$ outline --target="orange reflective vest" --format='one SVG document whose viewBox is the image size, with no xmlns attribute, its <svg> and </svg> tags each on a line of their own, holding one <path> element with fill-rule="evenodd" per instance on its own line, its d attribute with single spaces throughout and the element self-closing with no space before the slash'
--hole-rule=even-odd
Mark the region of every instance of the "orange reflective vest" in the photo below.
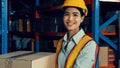
<svg viewBox="0 0 120 68">
<path fill-rule="evenodd" d="M 82 49 L 87 43 L 88 42 L 92 40 L 92 38 L 86 35 L 85 36 L 84 35 L 80 41 L 79 41 L 77 45 L 75 45 L 68 56 L 67 61 L 66 59 L 66 63 L 64 67 L 65 68 L 73 68 L 74 65 L 79 54 Z M 62 39 L 60 40 L 59 40 L 56 51 L 57 56 L 56 57 L 56 68 L 58 68 L 58 55 L 61 50 L 63 41 Z M 95 64 L 94 64 L 92 68 L 95 68 Z M 96 53 L 97 53 L 97 52 L 96 51 Z"/>
</svg>

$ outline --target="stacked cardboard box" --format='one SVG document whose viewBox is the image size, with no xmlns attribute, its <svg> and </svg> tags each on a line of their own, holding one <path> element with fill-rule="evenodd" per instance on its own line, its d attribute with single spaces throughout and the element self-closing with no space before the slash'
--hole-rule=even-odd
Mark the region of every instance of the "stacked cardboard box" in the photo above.
<svg viewBox="0 0 120 68">
<path fill-rule="evenodd" d="M 115 59 L 114 50 L 106 46 L 102 47 L 100 47 L 99 54 L 99 66 L 115 66 L 114 63 Z"/>
<path fill-rule="evenodd" d="M 108 48 L 108 66 L 114 66 L 115 57 L 114 50 L 110 48 Z"/>
<path fill-rule="evenodd" d="M 27 19 L 27 26 L 26 29 L 27 27 L 26 31 L 28 32 L 31 32 L 31 24 L 30 19 Z"/>
<path fill-rule="evenodd" d="M 14 56 L 11 58 L 7 57 L 5 58 L 1 58 L 0 61 L 0 68 L 55 68 L 55 53 L 41 52 L 37 52 L 39 53 L 33 53 L 26 55 L 22 55 L 15 57 Z M 18 53 L 17 54 L 18 56 Z"/>
<path fill-rule="evenodd" d="M 99 54 L 99 66 L 108 66 L 108 47 L 100 47 Z"/>
<path fill-rule="evenodd" d="M 19 32 L 23 32 L 24 31 L 23 28 L 23 21 L 24 20 L 20 19 L 18 21 L 19 26 L 18 24 L 19 28 Z"/>
<path fill-rule="evenodd" d="M 6 54 L 0 55 L 0 68 L 10 68 L 11 62 L 13 61 L 10 61 L 16 57 L 26 55 L 33 53 L 32 51 L 17 51 L 15 52 L 14 52 Z"/>
</svg>

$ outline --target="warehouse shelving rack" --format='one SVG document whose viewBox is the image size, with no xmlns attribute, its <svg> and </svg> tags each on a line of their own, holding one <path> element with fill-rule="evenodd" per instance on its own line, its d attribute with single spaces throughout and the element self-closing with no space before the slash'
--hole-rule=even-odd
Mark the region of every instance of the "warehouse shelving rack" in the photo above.
<svg viewBox="0 0 120 68">
<path fill-rule="evenodd" d="M 102 30 L 102 29 L 110 24 L 119 17 L 119 13 L 117 13 L 104 23 L 105 24 L 99 25 L 100 23 L 99 24 L 100 15 L 99 17 L 100 11 L 100 2 L 99 4 L 100 1 L 99 0 L 95 0 L 94 3 L 93 17 L 91 18 L 93 18 L 92 22 L 93 20 L 92 27 L 93 25 L 93 30 L 92 28 L 93 32 L 94 36 L 93 34 L 95 40 L 96 40 L 97 43 L 99 43 L 99 38 L 103 39 L 105 41 L 109 44 L 111 45 L 109 46 L 112 46 L 116 51 L 117 49 L 117 45 L 115 44 L 110 40 L 99 32 Z M 109 1 L 110 0 L 108 0 L 108 1 Z"/>
<path fill-rule="evenodd" d="M 1 3 L 2 3 L 2 9 L 1 10 L 2 10 L 2 29 L 1 29 L 1 33 L 0 33 L 2 38 L 1 52 L 2 54 L 8 53 L 8 23 L 10 22 L 9 19 L 8 19 L 9 17 L 8 16 L 9 15 L 9 12 L 8 12 L 10 10 L 11 11 L 10 9 L 11 7 L 8 4 L 9 3 L 9 0 L 1 0 Z M 37 33 L 35 34 L 35 39 L 37 40 L 35 41 L 36 45 L 35 45 L 36 47 L 35 48 L 36 50 L 34 50 L 38 52 L 39 51 L 39 43 L 41 43 L 39 42 L 39 34 Z M 40 2 L 40 0 L 35 0 L 35 6 L 37 7 L 38 6 L 40 5 L 39 2 Z M 91 1 L 88 0 L 85 0 L 89 2 L 86 3 L 91 4 Z M 57 34 L 55 33 L 57 35 L 61 34 L 61 33 L 57 33 Z M 37 9 L 35 8 L 35 10 Z M 9 7 L 10 7 L 10 8 Z M 57 7 L 56 8 L 57 8 Z M 9 9 L 9 10 L 8 9 Z M 37 12 L 37 11 L 36 11 Z M 53 34 L 54 34 L 54 33 Z"/>
<path fill-rule="evenodd" d="M 102 34 L 101 32 L 102 29 L 112 23 L 112 22 L 119 18 L 119 14 L 120 14 L 120 12 L 116 12 L 116 14 L 114 15 L 104 23 L 101 25 L 100 25 L 100 1 L 104 1 L 104 2 L 120 2 L 120 0 L 94 0 L 94 4 L 93 4 L 93 13 L 92 13 L 92 31 L 93 31 L 93 37 L 94 37 L 94 39 L 98 44 L 101 44 L 99 43 L 100 38 L 105 41 L 105 42 L 108 43 L 113 49 L 117 51 L 118 50 L 118 47 L 117 47 L 118 45 L 115 44 L 113 41 L 110 40 L 109 38 Z M 96 68 L 99 68 L 99 64 L 97 60 L 97 65 L 96 65 Z M 120 45 L 120 44 L 119 44 Z"/>
</svg>

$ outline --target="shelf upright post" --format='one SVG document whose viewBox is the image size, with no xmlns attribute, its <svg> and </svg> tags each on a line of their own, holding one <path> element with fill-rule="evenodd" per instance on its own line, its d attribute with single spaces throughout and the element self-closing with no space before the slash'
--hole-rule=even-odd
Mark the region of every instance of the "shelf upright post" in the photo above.
<svg viewBox="0 0 120 68">
<path fill-rule="evenodd" d="M 39 46 L 40 42 L 39 41 L 39 37 L 38 33 L 35 34 L 36 38 L 36 42 L 35 51 L 38 52 L 39 52 L 39 48 L 41 48 Z"/>
<path fill-rule="evenodd" d="M 8 34 L 7 36 L 8 30 L 8 0 L 2 0 L 2 54 L 4 54 L 8 53 Z"/>
<path fill-rule="evenodd" d="M 119 9 L 119 13 L 118 24 L 118 30 L 119 34 L 118 32 L 119 39 L 118 42 L 119 40 L 118 45 L 118 49 L 119 47 L 118 53 L 119 51 L 118 55 L 119 57 L 118 58 L 120 59 L 120 11 Z"/>
<path fill-rule="evenodd" d="M 0 38 L 1 36 L 0 41 L 0 53 L 1 55 L 2 45 L 2 40 L 1 42 L 2 38 L 2 4 L 1 6 L 2 1 L 0 0 Z"/>
<path fill-rule="evenodd" d="M 95 41 L 99 44 L 99 19 L 100 15 L 98 14 L 100 14 L 99 9 L 99 4 L 100 6 L 99 0 L 94 0 L 93 8 L 91 9 L 93 9 L 92 14 L 92 27 L 93 37 Z"/>
<path fill-rule="evenodd" d="M 37 32 L 35 36 L 36 36 L 36 42 L 35 40 L 36 44 L 35 48 L 36 50 L 34 51 L 38 52 L 41 50 L 39 50 L 40 46 L 39 48 L 40 45 L 39 36 Z M 35 19 L 39 18 L 38 17 L 36 14 L 37 10 L 38 5 L 39 7 L 40 0 L 35 0 Z M 36 23 L 37 23 L 36 19 L 35 22 Z"/>
<path fill-rule="evenodd" d="M 99 44 L 99 20 L 100 14 L 99 16 L 100 12 L 98 11 L 100 11 L 99 7 L 100 5 L 100 1 L 98 0 L 94 0 L 92 7 L 93 11 L 92 9 L 92 31 L 94 40 Z M 96 64 L 96 68 L 99 68 L 99 62 L 97 58 Z"/>
<path fill-rule="evenodd" d="M 36 6 L 39 6 L 40 0 L 36 0 L 35 4 L 36 2 Z"/>
</svg>

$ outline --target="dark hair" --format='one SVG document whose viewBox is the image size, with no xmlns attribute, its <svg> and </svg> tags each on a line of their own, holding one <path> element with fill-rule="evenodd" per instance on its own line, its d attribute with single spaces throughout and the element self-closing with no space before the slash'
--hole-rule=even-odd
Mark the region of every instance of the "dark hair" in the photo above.
<svg viewBox="0 0 120 68">
<path fill-rule="evenodd" d="M 85 14 L 82 8 L 75 7 L 73 8 L 77 8 L 81 14 L 81 16 L 84 16 Z M 74 7 L 72 6 L 66 6 L 68 7 L 63 7 L 63 14 L 65 10 L 70 7 Z"/>
</svg>

